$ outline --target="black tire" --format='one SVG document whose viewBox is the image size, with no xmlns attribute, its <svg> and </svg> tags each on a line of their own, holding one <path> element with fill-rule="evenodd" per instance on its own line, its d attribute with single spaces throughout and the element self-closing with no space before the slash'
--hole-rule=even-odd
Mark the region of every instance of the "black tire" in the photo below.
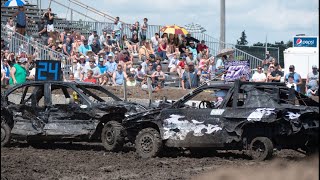
<svg viewBox="0 0 320 180">
<path fill-rule="evenodd" d="M 250 144 L 250 154 L 252 158 L 253 159 L 258 161 L 262 161 L 271 158 L 273 154 L 273 144 L 271 140 L 269 138 L 265 137 L 257 137 L 253 139 Z"/>
<path fill-rule="evenodd" d="M 101 136 L 101 140 L 103 145 L 107 151 L 112 151 L 116 152 L 121 150 L 124 144 L 123 130 L 125 129 L 123 127 L 119 122 L 115 121 L 108 121 L 104 126 L 102 130 Z"/>
<path fill-rule="evenodd" d="M 9 144 L 11 136 L 11 129 L 8 124 L 3 121 L 1 123 L 1 147 L 3 147 L 8 144 Z"/>
<path fill-rule="evenodd" d="M 135 144 L 136 151 L 140 157 L 144 158 L 148 158 L 155 157 L 161 152 L 162 148 L 162 140 L 160 136 L 160 134 L 156 129 L 152 128 L 145 128 L 140 131 L 136 137 Z"/>
<path fill-rule="evenodd" d="M 312 146 L 314 147 L 307 147 L 306 152 L 306 154 L 307 156 L 311 156 L 317 154 L 319 151 L 318 147 Z"/>
</svg>

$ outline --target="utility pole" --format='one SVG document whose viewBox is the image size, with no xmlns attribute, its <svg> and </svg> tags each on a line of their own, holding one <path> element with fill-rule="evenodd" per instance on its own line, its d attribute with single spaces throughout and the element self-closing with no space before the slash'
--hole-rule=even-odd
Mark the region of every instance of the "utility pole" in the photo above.
<svg viewBox="0 0 320 180">
<path fill-rule="evenodd" d="M 225 0 L 220 0 L 220 47 L 219 45 L 220 50 L 224 49 L 225 47 Z"/>
</svg>

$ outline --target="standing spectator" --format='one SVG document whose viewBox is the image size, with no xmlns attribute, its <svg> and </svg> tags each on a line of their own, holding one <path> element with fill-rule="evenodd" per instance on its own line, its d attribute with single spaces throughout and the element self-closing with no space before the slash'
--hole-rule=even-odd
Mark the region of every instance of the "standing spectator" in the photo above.
<svg viewBox="0 0 320 180">
<path fill-rule="evenodd" d="M 197 68 L 199 64 L 198 62 L 200 62 L 196 59 L 194 59 L 193 53 L 189 51 L 188 51 L 186 59 L 186 63 L 188 64 L 192 62 Z"/>
<path fill-rule="evenodd" d="M 11 37 L 15 31 L 16 29 L 15 25 L 14 27 L 14 22 L 12 18 L 8 18 L 6 26 L 6 28 L 10 30 L 9 32 L 8 30 L 8 35 L 9 37 L 7 38 L 11 38 Z"/>
<path fill-rule="evenodd" d="M 9 84 L 12 85 L 21 84 L 25 82 L 26 82 L 27 72 L 27 59 L 25 58 L 19 58 L 18 63 L 13 65 L 10 72 L 10 77 Z"/>
<path fill-rule="evenodd" d="M 284 74 L 280 71 L 279 70 L 279 65 L 280 64 L 276 63 L 273 65 L 275 66 L 275 70 L 271 72 L 269 76 L 267 78 L 268 82 L 280 82 L 281 78 L 283 75 Z"/>
<path fill-rule="evenodd" d="M 182 85 L 182 89 L 190 89 L 198 87 L 199 83 L 199 76 L 201 72 L 195 69 L 193 63 L 188 64 L 190 65 L 185 65 L 185 72 L 183 74 L 181 83 Z"/>
<path fill-rule="evenodd" d="M 61 42 L 65 43 L 68 33 L 70 38 L 71 35 L 69 26 L 68 28 L 67 26 L 65 29 L 64 27 L 64 31 L 60 33 L 60 38 L 59 36 L 60 42 Z M 73 42 L 73 38 L 71 38 L 71 42 Z M 45 19 L 43 17 L 40 19 Z"/>
<path fill-rule="evenodd" d="M 93 42 L 93 40 L 97 34 L 97 31 L 95 30 L 93 30 L 92 33 L 88 38 L 88 43 L 90 46 Z"/>
<path fill-rule="evenodd" d="M 120 18 L 118 17 L 116 17 L 114 24 L 115 24 L 114 29 L 115 34 L 117 38 L 117 41 L 120 42 L 122 30 L 122 23 L 120 22 Z"/>
<path fill-rule="evenodd" d="M 208 67 L 209 66 L 205 65 L 200 69 L 198 70 L 201 71 L 200 78 L 200 83 L 202 84 L 209 81 L 210 79 L 210 74 L 208 68 Z"/>
<path fill-rule="evenodd" d="M 270 66 L 270 64 L 272 61 L 273 57 L 270 56 L 270 52 L 268 51 L 266 51 L 266 58 L 263 60 L 262 65 L 265 73 L 267 71 L 269 66 Z"/>
<path fill-rule="evenodd" d="M 211 80 L 215 80 L 216 76 L 215 78 L 216 72 L 216 68 L 215 61 L 214 57 L 210 57 L 209 59 L 210 59 L 209 69 L 210 77 Z"/>
<path fill-rule="evenodd" d="M 33 21 L 33 23 L 37 24 L 38 32 L 39 37 L 40 37 L 43 42 L 46 42 L 48 38 L 47 27 L 47 25 L 44 17 L 42 17 L 41 16 L 40 21 L 37 22 Z"/>
<path fill-rule="evenodd" d="M 187 65 L 186 61 L 186 57 L 184 56 L 180 56 L 180 60 L 177 65 L 177 72 L 179 76 L 179 78 L 182 78 L 183 74 L 184 74 L 186 65 Z"/>
<path fill-rule="evenodd" d="M 140 26 L 139 27 L 139 22 L 138 21 L 134 23 L 130 28 L 130 29 L 132 33 L 132 37 L 134 34 L 138 35 Z"/>
<path fill-rule="evenodd" d="M 68 56 L 70 57 L 73 52 L 72 53 L 73 50 L 71 40 L 68 36 L 66 39 L 66 41 L 63 45 L 63 53 Z"/>
<path fill-rule="evenodd" d="M 299 74 L 294 71 L 295 69 L 294 65 L 290 65 L 289 68 L 289 73 L 285 75 L 285 82 L 288 82 L 288 78 L 290 75 L 294 77 L 294 83 L 296 83 L 297 87 L 297 92 L 300 92 L 300 87 L 302 84 L 302 80 L 300 74 Z"/>
<path fill-rule="evenodd" d="M 216 73 L 217 73 L 216 75 L 220 77 L 222 77 L 225 70 L 224 64 L 224 60 L 225 61 L 227 57 L 225 56 L 222 57 L 217 59 L 216 66 Z"/>
<path fill-rule="evenodd" d="M 129 51 L 129 53 L 133 53 L 133 50 L 131 45 L 128 39 L 127 40 L 127 36 L 125 33 L 122 38 L 123 48 L 124 50 L 124 47 L 127 47 Z"/>
<path fill-rule="evenodd" d="M 263 70 L 261 66 L 258 66 L 257 69 L 257 71 L 253 74 L 252 79 L 253 82 L 266 82 L 266 78 L 267 80 L 265 73 L 264 74 Z"/>
<path fill-rule="evenodd" d="M 28 17 L 26 15 L 24 6 L 19 6 L 18 9 L 18 11 L 13 14 L 12 17 L 15 18 L 16 16 L 16 23 L 17 21 L 16 28 L 17 32 L 22 35 L 25 35 L 25 29 L 27 25 L 27 21 Z"/>
<path fill-rule="evenodd" d="M 53 26 L 54 20 L 54 15 L 51 11 L 51 8 L 48 8 L 47 12 L 42 16 L 46 19 L 47 23 L 47 31 L 48 33 L 49 31 L 50 37 L 53 37 L 54 29 L 54 24 Z"/>
<path fill-rule="evenodd" d="M 162 70 L 162 66 L 161 65 L 157 65 L 156 70 L 156 71 L 152 73 L 151 77 L 152 79 L 153 87 L 157 86 L 158 83 L 161 83 L 162 88 L 164 85 L 165 78 L 165 74 Z"/>
<path fill-rule="evenodd" d="M 152 47 L 155 53 L 158 49 L 159 43 L 159 33 L 154 33 L 156 34 L 152 37 L 151 38 L 152 43 Z"/>
<path fill-rule="evenodd" d="M 125 77 L 126 79 L 127 77 L 126 72 L 124 71 L 122 66 L 120 65 L 118 65 L 117 68 L 116 72 L 115 70 L 112 77 L 113 83 L 114 86 L 121 85 L 123 85 Z"/>
<path fill-rule="evenodd" d="M 145 78 L 145 73 L 143 69 L 142 70 L 142 65 L 139 65 L 136 70 L 136 80 L 139 85 L 140 85 L 144 84 Z"/>
<path fill-rule="evenodd" d="M 141 27 L 141 30 L 140 35 L 141 41 L 145 41 L 146 40 L 148 25 L 148 19 L 146 18 L 144 18 L 144 22 Z"/>
<path fill-rule="evenodd" d="M 306 89 L 305 89 L 307 96 L 316 95 L 317 92 L 319 87 L 319 74 L 318 70 L 317 65 L 313 65 L 312 68 L 312 72 L 308 73 L 306 81 Z"/>
<path fill-rule="evenodd" d="M 168 67 L 170 73 L 173 72 L 177 72 L 178 63 L 179 61 L 177 53 L 176 55 L 175 53 L 172 59 L 171 57 Z"/>
<path fill-rule="evenodd" d="M 79 46 L 78 51 L 79 51 L 81 55 L 86 56 L 87 51 L 92 51 L 92 49 L 90 45 L 88 45 L 88 40 L 84 39 L 86 40 L 83 40 L 83 44 Z"/>
<path fill-rule="evenodd" d="M 3 58 L 3 63 L 1 67 L 2 67 L 1 70 L 2 71 L 5 73 L 2 75 L 5 75 L 1 77 L 2 81 L 1 81 L 4 85 L 8 85 L 9 84 L 10 74 L 10 68 L 11 68 L 10 66 L 7 58 L 5 58 L 4 60 Z"/>
</svg>

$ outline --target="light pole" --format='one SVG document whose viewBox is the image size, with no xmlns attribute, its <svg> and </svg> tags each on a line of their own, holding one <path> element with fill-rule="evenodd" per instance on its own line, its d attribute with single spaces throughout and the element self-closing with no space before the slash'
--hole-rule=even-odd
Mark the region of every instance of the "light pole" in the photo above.
<svg viewBox="0 0 320 180">
<path fill-rule="evenodd" d="M 225 48 L 225 0 L 220 0 L 220 44 L 219 49 L 221 50 Z"/>
</svg>

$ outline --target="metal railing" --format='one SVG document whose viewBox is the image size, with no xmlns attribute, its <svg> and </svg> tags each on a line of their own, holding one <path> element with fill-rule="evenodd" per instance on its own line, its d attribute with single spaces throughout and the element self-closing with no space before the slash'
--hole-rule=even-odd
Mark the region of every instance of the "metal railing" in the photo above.
<svg viewBox="0 0 320 180">
<path fill-rule="evenodd" d="M 61 61 L 61 65 L 64 73 L 64 75 L 66 75 L 72 70 L 71 61 L 69 57 L 65 55 L 61 52 L 58 52 L 38 42 L 39 39 L 36 39 L 28 38 L 7 28 L 5 25 L 1 24 L 1 38 L 5 40 L 9 45 L 9 49 L 11 52 L 18 53 L 25 52 L 25 53 L 34 55 L 36 60 L 57 60 Z"/>
</svg>

